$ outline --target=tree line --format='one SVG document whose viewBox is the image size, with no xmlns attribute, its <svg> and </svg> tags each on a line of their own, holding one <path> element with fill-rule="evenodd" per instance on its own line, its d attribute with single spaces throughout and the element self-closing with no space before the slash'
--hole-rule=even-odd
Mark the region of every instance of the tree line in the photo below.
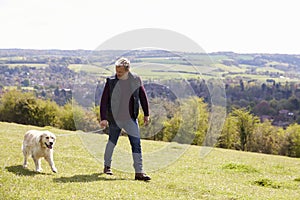
<svg viewBox="0 0 300 200">
<path fill-rule="evenodd" d="M 221 119 L 212 116 L 211 108 L 202 98 L 196 97 L 190 97 L 185 99 L 179 99 L 175 101 L 169 101 L 166 99 L 150 99 L 152 121 L 149 126 L 143 126 L 143 120 L 139 120 L 141 129 L 141 136 L 145 139 L 196 145 L 207 145 L 208 137 L 214 137 L 214 146 L 222 148 L 263 153 L 270 154 L 294 157 L 300 157 L 300 125 L 296 124 L 292 124 L 285 128 L 273 126 L 270 121 L 261 122 L 258 117 L 245 108 L 236 108 L 231 110 L 227 115 L 224 120 L 223 126 L 220 126 L 220 130 L 213 130 L 220 133 L 210 136 L 211 123 L 220 123 Z M 27 125 L 44 126 L 51 126 L 67 130 L 78 130 L 89 131 L 99 129 L 99 106 L 87 110 L 72 101 L 62 106 L 55 103 L 54 101 L 37 98 L 35 94 L 31 92 L 22 92 L 15 90 L 6 91 L 1 97 L 0 102 L 0 121 L 19 123 Z M 143 117 L 141 112 L 139 119 Z"/>
<path fill-rule="evenodd" d="M 21 124 L 39 126 L 51 126 L 67 130 L 90 130 L 96 128 L 98 123 L 97 119 L 94 115 L 93 111 L 83 109 L 83 108 L 74 102 L 70 101 L 62 106 L 58 105 L 58 104 L 51 100 L 46 100 L 39 98 L 32 92 L 23 92 L 16 90 L 11 90 L 6 92 L 1 96 L 0 105 L 0 121 L 19 123 Z"/>
</svg>

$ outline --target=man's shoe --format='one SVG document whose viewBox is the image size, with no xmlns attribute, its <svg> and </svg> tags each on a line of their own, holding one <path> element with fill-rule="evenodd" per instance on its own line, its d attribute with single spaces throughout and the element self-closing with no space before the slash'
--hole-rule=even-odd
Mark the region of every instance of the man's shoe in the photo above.
<svg viewBox="0 0 300 200">
<path fill-rule="evenodd" d="M 105 166 L 103 171 L 104 173 L 109 175 L 113 175 L 111 168 L 109 166 Z"/>
<path fill-rule="evenodd" d="M 151 180 L 150 176 L 149 176 L 144 173 L 135 173 L 135 180 L 136 180 L 150 181 Z"/>
</svg>

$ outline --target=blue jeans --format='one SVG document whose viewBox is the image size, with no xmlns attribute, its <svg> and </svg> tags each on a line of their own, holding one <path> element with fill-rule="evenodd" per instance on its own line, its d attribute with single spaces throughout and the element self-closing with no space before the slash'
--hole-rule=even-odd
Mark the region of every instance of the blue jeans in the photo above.
<svg viewBox="0 0 300 200">
<path fill-rule="evenodd" d="M 131 146 L 131 147 L 133 159 L 133 166 L 135 170 L 136 173 L 143 173 L 142 155 L 141 148 L 140 136 L 139 127 L 137 121 L 138 120 L 127 120 L 125 121 L 118 121 L 114 123 L 109 124 L 109 139 L 106 145 L 106 147 L 104 157 L 104 165 L 107 166 L 111 166 L 112 156 L 114 149 L 117 144 L 118 139 L 120 135 L 122 127 L 127 133 Z"/>
</svg>

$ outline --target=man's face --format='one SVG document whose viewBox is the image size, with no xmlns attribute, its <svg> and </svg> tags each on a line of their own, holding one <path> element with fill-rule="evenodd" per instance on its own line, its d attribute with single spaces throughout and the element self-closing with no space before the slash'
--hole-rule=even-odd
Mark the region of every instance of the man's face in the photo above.
<svg viewBox="0 0 300 200">
<path fill-rule="evenodd" d="M 127 75 L 128 70 L 126 70 L 124 66 L 116 66 L 116 74 L 118 78 L 119 79 L 121 79 L 126 73 Z"/>
</svg>

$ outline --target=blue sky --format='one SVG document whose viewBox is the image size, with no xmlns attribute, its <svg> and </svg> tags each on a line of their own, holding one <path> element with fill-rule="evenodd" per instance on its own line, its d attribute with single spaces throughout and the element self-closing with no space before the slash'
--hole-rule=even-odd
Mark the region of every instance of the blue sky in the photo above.
<svg viewBox="0 0 300 200">
<path fill-rule="evenodd" d="M 300 14 L 297 0 L 207 0 L 188 0 L 184 1 L 170 0 L 128 0 L 124 1 L 118 0 L 30 0 L 23 1 L 18 0 L 0 0 L 0 48 L 60 49 L 94 49 L 114 36 L 125 32 L 143 28 L 154 28 L 171 30 L 184 35 L 197 43 L 207 52 L 226 51 L 233 51 L 237 53 L 281 53 L 300 54 L 300 31 L 299 24 Z"/>
</svg>

